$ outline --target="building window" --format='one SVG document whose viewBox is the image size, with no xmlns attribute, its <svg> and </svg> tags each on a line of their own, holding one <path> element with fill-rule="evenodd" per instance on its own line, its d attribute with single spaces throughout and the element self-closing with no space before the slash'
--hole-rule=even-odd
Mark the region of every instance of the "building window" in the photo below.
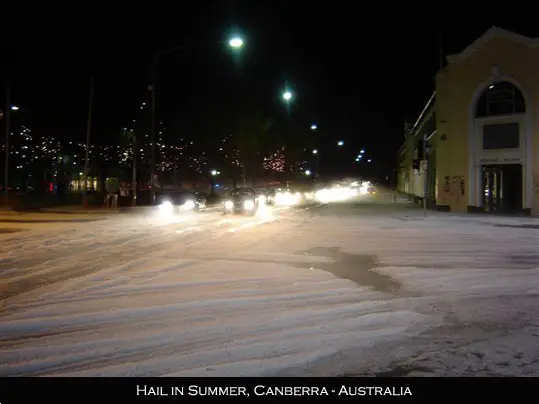
<svg viewBox="0 0 539 404">
<path fill-rule="evenodd" d="M 520 148 L 519 124 L 516 121 L 512 123 L 495 124 L 483 125 L 482 141 L 484 150 L 510 149 Z"/>
<path fill-rule="evenodd" d="M 525 113 L 525 103 L 524 98 L 520 90 L 510 82 L 499 82 L 491 85 L 482 93 L 477 103 L 475 117 L 477 118 L 505 115 L 520 114 Z"/>
</svg>

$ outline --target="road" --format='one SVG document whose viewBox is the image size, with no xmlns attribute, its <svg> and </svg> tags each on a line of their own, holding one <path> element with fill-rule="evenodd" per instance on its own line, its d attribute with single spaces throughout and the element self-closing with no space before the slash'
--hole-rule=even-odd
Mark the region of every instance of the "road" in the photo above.
<svg viewBox="0 0 539 404">
<path fill-rule="evenodd" d="M 393 203 L 390 195 L 382 193 L 374 198 L 278 209 L 256 217 L 229 217 L 216 212 L 186 214 L 172 218 L 146 212 L 109 215 L 20 215 L 15 220 L 0 216 L 0 228 L 15 230 L 0 235 L 0 376 L 214 376 L 459 375 L 539 375 L 539 319 L 536 314 L 539 301 L 539 221 L 528 218 L 501 218 L 429 212 L 427 217 L 413 205 L 400 201 Z"/>
</svg>

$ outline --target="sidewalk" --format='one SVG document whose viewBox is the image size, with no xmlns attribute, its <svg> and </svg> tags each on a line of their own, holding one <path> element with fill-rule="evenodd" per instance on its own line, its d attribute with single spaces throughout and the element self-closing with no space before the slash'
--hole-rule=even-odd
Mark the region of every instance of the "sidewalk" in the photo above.
<svg viewBox="0 0 539 404">
<path fill-rule="evenodd" d="M 86 208 L 77 204 L 76 206 L 66 206 L 46 208 L 39 209 L 38 213 L 39 212 L 43 213 L 66 214 L 101 214 L 99 215 L 108 214 L 117 214 L 127 212 L 135 212 L 149 210 L 153 209 L 150 206 L 132 207 L 106 208 L 108 207 L 88 207 Z"/>
</svg>

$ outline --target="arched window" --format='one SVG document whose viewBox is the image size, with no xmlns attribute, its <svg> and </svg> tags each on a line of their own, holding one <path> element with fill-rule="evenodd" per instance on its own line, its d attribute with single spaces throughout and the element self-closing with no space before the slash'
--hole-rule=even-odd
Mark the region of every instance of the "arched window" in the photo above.
<svg viewBox="0 0 539 404">
<path fill-rule="evenodd" d="M 525 113 L 525 103 L 524 98 L 521 92 L 516 86 L 509 82 L 505 81 L 491 84 L 488 88 L 483 91 L 476 105 L 475 118 L 515 114 Z"/>
</svg>

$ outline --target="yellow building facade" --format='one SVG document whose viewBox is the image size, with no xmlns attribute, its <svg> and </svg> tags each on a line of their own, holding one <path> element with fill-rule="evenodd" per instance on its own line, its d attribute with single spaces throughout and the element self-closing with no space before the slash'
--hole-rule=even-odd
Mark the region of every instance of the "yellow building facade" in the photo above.
<svg viewBox="0 0 539 404">
<path fill-rule="evenodd" d="M 513 213 L 522 212 L 539 217 L 539 40 L 522 36 L 499 28 L 493 27 L 461 52 L 447 57 L 448 65 L 437 73 L 434 105 L 435 129 L 429 136 L 428 162 L 434 189 L 429 199 L 440 209 L 458 212 L 492 212 Z"/>
</svg>

